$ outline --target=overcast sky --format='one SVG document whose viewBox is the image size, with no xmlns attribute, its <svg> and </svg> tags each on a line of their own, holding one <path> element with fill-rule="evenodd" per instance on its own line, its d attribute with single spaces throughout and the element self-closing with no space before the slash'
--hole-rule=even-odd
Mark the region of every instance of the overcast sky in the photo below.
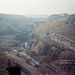
<svg viewBox="0 0 75 75">
<path fill-rule="evenodd" d="M 48 15 L 52 14 L 67 13 L 71 13 L 69 14 L 74 13 L 75 13 L 75 0 L 0 0 L 0 13 L 13 14 L 28 15 L 43 15 L 48 14 Z"/>
</svg>

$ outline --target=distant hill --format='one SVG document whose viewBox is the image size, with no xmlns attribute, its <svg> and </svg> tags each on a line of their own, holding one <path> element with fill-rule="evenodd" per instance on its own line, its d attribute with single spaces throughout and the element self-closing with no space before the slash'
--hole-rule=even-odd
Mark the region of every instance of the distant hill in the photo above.
<svg viewBox="0 0 75 75">
<path fill-rule="evenodd" d="M 68 15 L 68 18 L 65 20 L 66 19 L 62 20 L 60 19 L 63 17 L 60 17 L 59 21 L 56 17 L 56 20 L 53 19 L 53 20 L 50 19 L 44 22 L 39 24 L 39 28 L 38 26 L 37 29 L 35 31 L 42 37 L 43 37 L 47 34 L 45 33 L 57 33 L 65 36 L 73 40 L 75 40 L 75 16 L 73 13 L 72 15 Z"/>
<path fill-rule="evenodd" d="M 62 13 L 64 14 L 54 14 L 50 16 L 49 16 L 47 20 L 54 20 L 58 21 L 63 20 L 67 20 L 69 16 L 67 13 Z"/>
<path fill-rule="evenodd" d="M 44 21 L 50 16 L 48 15 L 27 15 L 25 16 L 31 18 L 35 21 L 38 22 Z"/>
<path fill-rule="evenodd" d="M 32 24 L 33 26 L 34 22 L 32 19 L 28 18 L 24 17 L 26 16 L 14 15 L 4 14 L 0 14 L 0 35 L 5 35 L 12 34 L 23 31 L 28 29 L 28 27 L 33 27 Z"/>
</svg>

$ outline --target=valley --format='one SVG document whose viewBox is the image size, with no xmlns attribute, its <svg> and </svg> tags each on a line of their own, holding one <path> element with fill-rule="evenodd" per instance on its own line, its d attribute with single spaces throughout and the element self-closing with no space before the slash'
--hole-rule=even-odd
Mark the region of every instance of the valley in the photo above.
<svg viewBox="0 0 75 75">
<path fill-rule="evenodd" d="M 45 16 L 38 18 L 37 16 L 33 18 L 32 17 L 28 17 L 19 15 L 1 14 L 0 15 L 0 50 L 5 53 L 8 58 L 13 64 L 18 65 L 19 65 L 22 71 L 21 70 L 21 75 L 73 75 L 75 74 L 74 70 L 75 72 L 75 14 L 69 14 L 71 15 L 65 14 L 55 14 L 48 17 L 47 15 L 45 18 Z M 68 70 L 72 69 L 71 70 L 71 71 Z"/>
</svg>

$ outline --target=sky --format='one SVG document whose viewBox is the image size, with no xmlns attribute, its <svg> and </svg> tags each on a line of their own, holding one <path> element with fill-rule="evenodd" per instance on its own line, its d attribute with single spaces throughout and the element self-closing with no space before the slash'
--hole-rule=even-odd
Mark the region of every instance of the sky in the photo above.
<svg viewBox="0 0 75 75">
<path fill-rule="evenodd" d="M 12 14 L 27 15 L 45 15 L 56 14 L 65 13 L 69 13 L 70 14 L 75 13 L 75 0 L 0 0 L 0 13 Z"/>
</svg>

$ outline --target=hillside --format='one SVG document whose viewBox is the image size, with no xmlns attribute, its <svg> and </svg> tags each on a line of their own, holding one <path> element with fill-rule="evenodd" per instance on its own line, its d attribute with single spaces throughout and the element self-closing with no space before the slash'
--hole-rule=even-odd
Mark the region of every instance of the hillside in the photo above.
<svg viewBox="0 0 75 75">
<path fill-rule="evenodd" d="M 48 67 L 51 67 L 52 64 L 54 70 L 56 70 L 59 74 L 60 75 L 74 75 L 75 74 L 74 69 L 75 71 L 75 66 L 74 62 L 75 58 L 75 53 L 68 51 L 64 48 L 60 47 L 60 45 L 55 46 L 57 45 L 55 44 L 54 44 L 49 41 L 51 43 L 43 42 L 45 41 L 40 41 L 37 43 L 38 44 L 34 46 L 31 51 L 30 55 L 35 58 L 39 60 L 41 62 L 48 65 Z"/>
<path fill-rule="evenodd" d="M 46 21 L 42 23 L 39 24 L 39 26 L 35 31 L 42 37 L 44 37 L 46 34 L 57 33 L 64 36 L 69 38 L 73 40 L 75 40 L 75 17 L 71 15 L 68 16 L 70 17 L 66 20 L 58 20 L 60 21 L 56 20 L 52 20 Z"/>
<path fill-rule="evenodd" d="M 75 74 L 74 69 L 75 71 L 75 66 L 74 62 L 75 58 L 75 50 L 74 52 L 72 51 L 68 51 L 72 49 L 67 48 L 69 49 L 66 49 L 67 46 L 60 44 L 62 43 L 58 43 L 56 42 L 51 40 L 49 37 L 47 38 L 48 35 L 51 34 L 55 33 L 61 35 L 70 39 L 71 40 L 75 41 L 75 14 L 71 14 L 73 15 L 69 15 L 67 19 L 62 19 L 62 17 L 58 18 L 59 15 L 55 15 L 58 17 L 55 18 L 55 16 L 51 16 L 55 19 L 51 19 L 45 21 L 45 22 L 40 23 L 38 27 L 37 27 L 35 31 L 39 36 L 41 39 L 42 40 L 39 40 L 35 43 L 33 44 L 30 52 L 29 53 L 30 55 L 36 59 L 37 59 L 48 66 L 50 68 L 52 67 L 54 69 L 60 74 L 58 75 L 73 75 Z"/>
<path fill-rule="evenodd" d="M 8 60 L 8 59 L 6 55 L 5 56 L 5 52 L 4 54 L 0 49 L 0 75 L 7 75 L 7 73 L 6 69 L 8 65 L 7 66 Z"/>
<path fill-rule="evenodd" d="M 0 15 L 0 34 L 4 34 L 5 35 L 10 34 L 8 35 L 13 34 L 14 34 L 14 33 L 23 31 L 28 29 L 28 27 L 32 27 L 32 26 L 34 23 L 35 22 L 31 19 L 24 17 L 26 16 L 15 15 L 1 14 Z"/>
<path fill-rule="evenodd" d="M 3 14 L 2 14 L 0 14 L 0 48 L 5 48 L 16 47 L 20 45 L 20 43 L 27 41 L 27 38 L 29 41 L 29 35 L 30 37 L 33 31 L 35 27 L 36 29 L 37 24 L 32 18 L 28 18 L 24 16 L 18 15 Z"/>
</svg>

